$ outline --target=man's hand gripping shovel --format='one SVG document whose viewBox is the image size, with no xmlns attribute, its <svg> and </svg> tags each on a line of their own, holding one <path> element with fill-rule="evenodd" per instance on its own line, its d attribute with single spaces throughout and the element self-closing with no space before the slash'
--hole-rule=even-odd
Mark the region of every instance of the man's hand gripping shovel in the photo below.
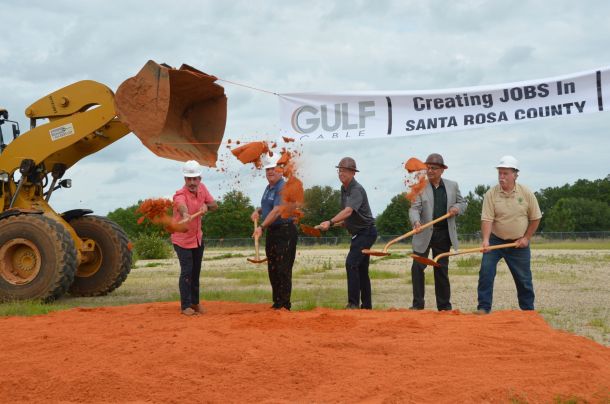
<svg viewBox="0 0 610 404">
<path fill-rule="evenodd" d="M 267 257 L 261 258 L 260 259 L 259 252 L 259 236 L 255 236 L 254 238 L 255 246 L 255 258 L 247 258 L 247 261 L 257 264 L 263 263 L 267 261 Z M 254 230 L 256 230 L 258 226 L 258 219 L 254 219 Z"/>
<path fill-rule="evenodd" d="M 441 266 L 438 262 L 439 259 L 446 257 L 477 252 L 484 252 L 504 248 L 516 248 L 518 245 L 517 241 L 512 243 L 509 243 L 491 246 L 485 248 L 481 247 L 477 248 L 467 249 L 459 251 L 442 253 L 431 259 L 427 257 L 423 257 L 415 254 L 411 254 L 411 257 L 416 261 L 422 264 L 437 267 Z"/>
<path fill-rule="evenodd" d="M 387 256 L 391 254 L 388 251 L 389 247 L 394 244 L 419 232 L 422 230 L 450 217 L 454 214 L 448 213 L 436 219 L 422 225 L 417 229 L 412 230 L 404 234 L 389 241 L 384 247 L 383 251 L 367 249 L 363 249 L 362 252 L 363 254 L 375 256 Z"/>
</svg>

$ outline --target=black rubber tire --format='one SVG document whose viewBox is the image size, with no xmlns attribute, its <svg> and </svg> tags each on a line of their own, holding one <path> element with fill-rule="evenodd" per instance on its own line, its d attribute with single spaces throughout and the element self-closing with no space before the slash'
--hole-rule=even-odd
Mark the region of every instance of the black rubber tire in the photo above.
<svg viewBox="0 0 610 404">
<path fill-rule="evenodd" d="M 23 284 L 15 284 L 8 281 L 3 274 L 7 268 L 0 268 L 0 301 L 39 299 L 45 302 L 50 302 L 63 295 L 68 289 L 72 283 L 75 275 L 77 264 L 77 252 L 74 241 L 69 232 L 62 224 L 50 218 L 36 214 L 23 214 L 15 216 L 11 216 L 0 221 L 0 251 L 5 244 L 17 239 L 23 239 L 32 244 L 40 257 L 40 268 L 38 274 L 28 282 Z M 0 265 L 4 265 L 1 261 Z"/>
<path fill-rule="evenodd" d="M 105 295 L 117 288 L 125 281 L 131 269 L 132 257 L 128 239 L 123 230 L 115 223 L 104 217 L 89 215 L 74 219 L 69 222 L 79 237 L 95 240 L 96 246 L 96 256 L 102 260 L 96 271 L 89 274 L 84 270 L 88 264 L 84 262 L 77 270 L 73 283 L 68 292 L 74 296 L 98 296 Z"/>
</svg>

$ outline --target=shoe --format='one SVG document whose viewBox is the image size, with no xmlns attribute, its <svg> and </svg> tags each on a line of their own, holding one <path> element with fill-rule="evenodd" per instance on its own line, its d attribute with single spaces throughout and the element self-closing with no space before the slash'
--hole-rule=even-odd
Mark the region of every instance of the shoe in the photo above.
<svg viewBox="0 0 610 404">
<path fill-rule="evenodd" d="M 357 309 L 359 308 L 358 305 L 352 304 L 350 303 L 345 306 L 345 309 L 350 310 Z"/>
<path fill-rule="evenodd" d="M 408 308 L 410 309 L 408 310 L 424 310 L 424 308 L 422 307 L 418 307 L 412 306 Z"/>
<path fill-rule="evenodd" d="M 278 304 L 274 303 L 270 308 L 276 310 L 278 310 L 282 308 L 282 306 Z"/>
<path fill-rule="evenodd" d="M 477 310 L 473 312 L 473 314 L 478 315 L 486 315 L 490 313 L 491 312 L 484 309 L 477 309 Z"/>
<path fill-rule="evenodd" d="M 197 312 L 191 308 L 190 307 L 181 311 L 181 314 L 188 316 L 198 315 L 197 314 Z"/>
<path fill-rule="evenodd" d="M 206 312 L 205 308 L 200 304 L 194 304 L 190 306 L 197 314 L 202 314 Z"/>
</svg>

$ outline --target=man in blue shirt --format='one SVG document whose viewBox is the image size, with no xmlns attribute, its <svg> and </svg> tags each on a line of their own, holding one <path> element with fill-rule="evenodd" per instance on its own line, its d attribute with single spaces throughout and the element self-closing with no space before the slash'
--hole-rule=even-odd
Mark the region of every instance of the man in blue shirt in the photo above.
<svg viewBox="0 0 610 404">
<path fill-rule="evenodd" d="M 285 183 L 283 178 L 284 168 L 276 164 L 281 155 L 277 152 L 274 156 L 266 159 L 263 166 L 268 183 L 261 201 L 261 207 L 257 208 L 250 217 L 254 221 L 262 217 L 262 222 L 253 233 L 253 237 L 260 237 L 266 229 L 266 241 L 265 248 L 267 259 L 269 277 L 272 289 L 273 309 L 282 309 L 291 310 L 292 269 L 296 254 L 296 247 L 298 235 L 294 217 L 282 218 L 280 208 L 283 200 L 282 191 Z"/>
</svg>

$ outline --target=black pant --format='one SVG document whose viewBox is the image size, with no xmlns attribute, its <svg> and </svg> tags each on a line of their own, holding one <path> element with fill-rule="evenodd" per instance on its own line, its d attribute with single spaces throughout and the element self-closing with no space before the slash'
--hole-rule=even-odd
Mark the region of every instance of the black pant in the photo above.
<svg viewBox="0 0 610 404">
<path fill-rule="evenodd" d="M 268 261 L 268 272 L 272 290 L 273 306 L 279 308 L 283 307 L 290 310 L 291 306 L 292 270 L 296 254 L 296 246 L 298 236 L 296 226 L 293 223 L 271 226 L 267 229 L 265 250 Z"/>
<path fill-rule="evenodd" d="M 362 249 L 370 249 L 377 237 L 377 231 L 374 225 L 353 235 L 351 241 L 350 250 L 346 259 L 347 282 L 348 290 L 348 304 L 365 309 L 372 309 L 371 288 L 371 284 L 369 274 L 369 266 L 370 256 L 362 253 Z"/>
<path fill-rule="evenodd" d="M 183 310 L 199 303 L 200 275 L 204 250 L 203 242 L 200 247 L 189 249 L 183 248 L 175 244 L 174 246 L 180 265 L 181 270 L 179 280 L 179 287 L 181 302 L 181 309 Z"/>
<path fill-rule="evenodd" d="M 435 290 L 437 310 L 451 310 L 452 306 L 450 300 L 451 293 L 448 272 L 448 257 L 444 257 L 439 260 L 440 267 L 434 267 Z M 413 307 L 423 309 L 425 305 L 425 275 L 424 270 L 427 266 L 414 260 L 411 268 L 413 292 Z M 427 258 L 431 248 L 433 256 L 450 251 L 451 246 L 451 241 L 449 235 L 448 229 L 433 229 L 432 237 L 428 248 L 422 253 L 415 251 L 413 252 L 416 254 Z"/>
</svg>

